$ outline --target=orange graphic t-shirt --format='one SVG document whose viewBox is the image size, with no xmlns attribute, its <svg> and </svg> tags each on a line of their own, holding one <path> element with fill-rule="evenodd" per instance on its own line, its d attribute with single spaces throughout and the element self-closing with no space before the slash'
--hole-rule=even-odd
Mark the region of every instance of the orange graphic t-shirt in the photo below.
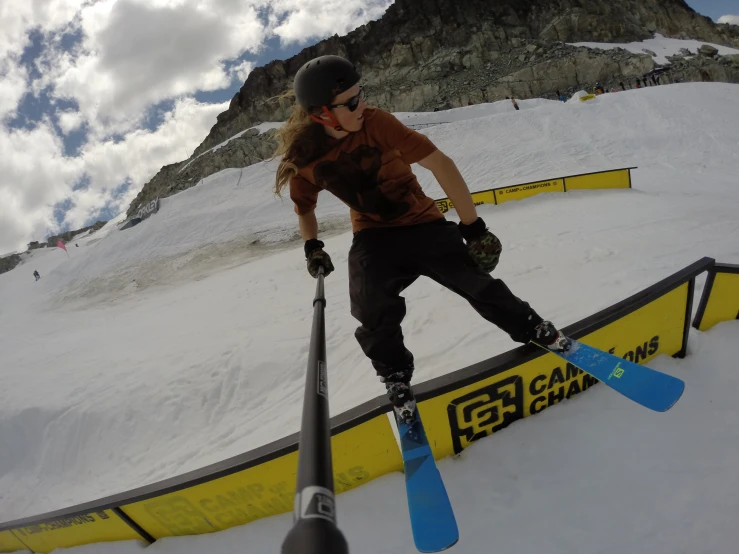
<svg viewBox="0 0 739 554">
<path fill-rule="evenodd" d="M 330 147 L 326 154 L 299 169 L 299 173 L 290 180 L 290 196 L 295 205 L 295 212 L 301 216 L 315 209 L 319 192 L 326 189 L 349 206 L 354 233 L 365 228 L 411 225 L 433 221 L 444 218 L 432 198 L 426 197 L 409 165 L 424 159 L 438 149 L 427 137 L 405 126 L 391 114 L 377 108 L 369 108 L 364 111 L 364 124 L 362 129 L 341 139 L 327 137 Z"/>
</svg>

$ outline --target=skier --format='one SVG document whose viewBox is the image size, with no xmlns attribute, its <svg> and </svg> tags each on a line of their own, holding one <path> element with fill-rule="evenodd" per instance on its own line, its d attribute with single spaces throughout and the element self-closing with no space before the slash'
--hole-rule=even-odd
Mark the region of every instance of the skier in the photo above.
<svg viewBox="0 0 739 554">
<path fill-rule="evenodd" d="M 40 279 L 40 275 L 38 271 L 36 270 L 34 270 L 33 274 L 35 278 L 35 281 L 38 281 Z"/>
<path fill-rule="evenodd" d="M 303 240 L 308 272 L 316 278 L 321 267 L 327 277 L 335 268 L 319 237 L 315 209 L 320 191 L 327 190 L 349 206 L 354 235 L 348 259 L 351 314 L 360 322 L 354 336 L 383 383 L 400 419 L 409 423 L 415 414 L 415 401 L 410 386 L 415 358 L 405 346 L 401 325 L 407 309 L 400 293 L 423 274 L 463 297 L 483 317 L 509 334 L 514 341 L 525 343 L 533 340 L 553 350 L 567 350 L 569 340 L 548 321 L 544 321 L 528 304 L 514 295 L 504 282 L 489 275 L 496 266 L 503 246 L 477 214 L 470 192 L 455 164 L 425 136 L 407 127 L 386 111 L 365 105 L 359 74 L 349 60 L 330 55 L 309 60 L 298 70 L 293 84 L 297 102 L 286 124 L 279 130 L 279 145 L 275 155 L 282 156 L 276 174 L 275 191 L 278 196 L 288 184 Z M 410 166 L 414 162 L 431 171 L 453 203 L 461 220 L 459 224 L 446 220 L 433 200 L 424 194 Z"/>
</svg>

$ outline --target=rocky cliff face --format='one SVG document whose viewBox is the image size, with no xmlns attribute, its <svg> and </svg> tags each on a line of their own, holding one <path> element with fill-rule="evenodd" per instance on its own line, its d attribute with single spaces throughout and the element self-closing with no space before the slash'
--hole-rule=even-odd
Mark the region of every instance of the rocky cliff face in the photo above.
<svg viewBox="0 0 739 554">
<path fill-rule="evenodd" d="M 308 48 L 289 60 L 273 62 L 252 72 L 243 86 L 196 152 L 201 152 L 256 121 L 285 120 L 289 104 L 265 101 L 290 88 L 292 76 L 304 62 L 319 55 L 337 53 L 355 61 L 362 71 L 369 100 L 387 110 L 425 110 L 440 102 L 452 101 L 448 78 L 458 78 L 467 72 L 483 69 L 505 56 L 506 66 L 490 76 L 491 82 L 509 75 L 509 61 L 518 70 L 526 48 L 537 44 L 544 48 L 553 42 L 627 42 L 646 39 L 657 33 L 676 38 L 692 38 L 739 47 L 739 30 L 713 24 L 709 19 L 698 15 L 681 0 L 501 0 L 494 2 L 486 0 L 397 0 L 381 20 L 363 26 L 344 37 L 333 37 Z M 543 94 L 546 84 L 530 89 Z M 591 84 L 569 80 L 569 86 Z M 522 95 L 513 88 L 507 94 Z"/>
<path fill-rule="evenodd" d="M 46 242 L 49 247 L 53 247 L 57 245 L 58 241 L 62 240 L 65 244 L 72 240 L 75 236 L 85 232 L 92 233 L 103 227 L 107 223 L 104 221 L 98 221 L 94 224 L 77 230 L 68 231 L 61 234 L 49 237 Z"/>
<path fill-rule="evenodd" d="M 248 166 L 271 157 L 276 150 L 277 144 L 274 130 L 260 134 L 256 129 L 250 129 L 239 137 L 231 140 L 226 144 L 216 150 L 207 152 L 196 156 L 188 162 L 164 166 L 142 190 L 129 207 L 127 211 L 127 217 L 133 216 L 140 207 L 152 199 L 166 197 L 196 185 L 201 179 L 227 168 L 239 168 Z"/>
<path fill-rule="evenodd" d="M 0 257 L 0 274 L 10 271 L 20 264 L 22 260 L 21 256 L 18 254 L 14 254 L 3 257 Z"/>
<path fill-rule="evenodd" d="M 275 61 L 254 70 L 193 155 L 197 156 L 239 132 L 261 121 L 282 121 L 288 116 L 291 103 L 274 98 L 290 88 L 295 71 L 307 60 L 323 54 L 340 54 L 356 62 L 362 74 L 368 102 L 390 111 L 422 111 L 499 100 L 505 97 L 554 97 L 555 90 L 570 91 L 592 87 L 596 80 L 609 86 L 634 80 L 655 67 L 650 55 L 634 55 L 624 51 L 596 51 L 568 46 L 564 42 L 630 42 L 651 37 L 655 32 L 672 38 L 693 38 L 739 48 L 739 26 L 716 25 L 693 11 L 683 0 L 407 0 L 397 0 L 380 20 L 363 26 L 343 37 L 335 36 L 310 47 L 288 60 Z M 243 161 L 259 161 L 274 143 L 271 134 L 258 139 L 248 136 L 249 147 L 259 154 L 248 158 L 222 156 L 215 164 L 197 159 L 186 176 L 164 167 L 128 209 L 132 214 L 141 204 L 157 195 L 151 191 L 181 190 L 197 183 L 211 169 L 243 166 Z M 734 69 L 706 57 L 702 69 L 683 67 L 682 80 L 726 80 L 739 83 Z"/>
</svg>

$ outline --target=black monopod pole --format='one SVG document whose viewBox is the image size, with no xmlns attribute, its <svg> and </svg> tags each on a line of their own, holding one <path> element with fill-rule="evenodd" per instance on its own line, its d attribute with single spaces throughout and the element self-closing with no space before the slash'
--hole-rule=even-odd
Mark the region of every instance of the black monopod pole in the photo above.
<svg viewBox="0 0 739 554">
<path fill-rule="evenodd" d="M 326 368 L 324 273 L 322 266 L 319 271 L 315 298 L 313 302 L 314 312 L 309 353 L 299 447 L 299 454 L 293 526 L 282 543 L 282 554 L 348 554 L 348 543 L 336 524 L 336 515 L 329 419 L 328 384 Z"/>
</svg>

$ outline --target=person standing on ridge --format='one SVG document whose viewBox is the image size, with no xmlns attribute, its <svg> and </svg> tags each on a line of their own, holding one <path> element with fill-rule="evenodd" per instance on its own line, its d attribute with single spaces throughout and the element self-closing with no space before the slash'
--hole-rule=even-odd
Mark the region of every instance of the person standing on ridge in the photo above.
<svg viewBox="0 0 739 554">
<path fill-rule="evenodd" d="M 544 321 L 525 301 L 515 297 L 504 282 L 489 275 L 498 263 L 502 245 L 477 214 L 469 189 L 453 161 L 439 150 L 427 137 L 405 126 L 389 112 L 367 106 L 362 96 L 361 78 L 353 64 L 340 56 L 326 55 L 307 61 L 296 73 L 293 90 L 282 97 L 295 96 L 297 101 L 286 124 L 278 131 L 279 143 L 275 156 L 281 156 L 274 183 L 277 196 L 288 186 L 302 237 L 308 272 L 316 278 L 321 267 L 327 277 L 335 268 L 319 237 L 315 209 L 320 191 L 327 190 L 349 206 L 354 235 L 348 258 L 351 313 L 360 323 L 354 336 L 384 385 L 398 417 L 407 423 L 415 414 L 415 400 L 410 386 L 415 358 L 405 346 L 401 324 L 407 310 L 401 292 L 423 275 L 464 297 L 481 316 L 508 333 L 513 340 L 524 344 L 533 340 L 553 350 L 567 350 L 569 340 L 548 321 Z M 410 166 L 414 162 L 431 171 L 454 205 L 462 222 L 447 221 L 432 199 L 424 194 Z"/>
</svg>

